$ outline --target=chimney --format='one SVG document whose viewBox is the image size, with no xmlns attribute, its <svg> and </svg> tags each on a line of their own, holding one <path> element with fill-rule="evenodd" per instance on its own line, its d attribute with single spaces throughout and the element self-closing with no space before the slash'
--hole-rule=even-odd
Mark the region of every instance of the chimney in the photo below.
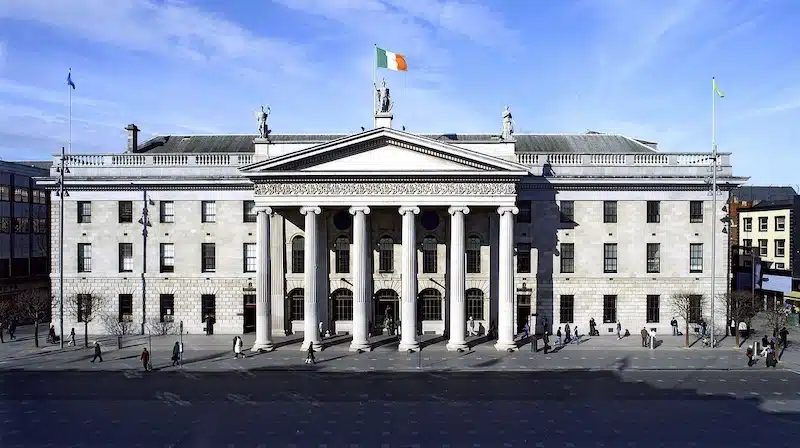
<svg viewBox="0 0 800 448">
<path fill-rule="evenodd" d="M 130 124 L 125 128 L 127 131 L 127 144 L 126 153 L 135 153 L 138 148 L 138 134 L 139 130 L 135 124 Z"/>
</svg>

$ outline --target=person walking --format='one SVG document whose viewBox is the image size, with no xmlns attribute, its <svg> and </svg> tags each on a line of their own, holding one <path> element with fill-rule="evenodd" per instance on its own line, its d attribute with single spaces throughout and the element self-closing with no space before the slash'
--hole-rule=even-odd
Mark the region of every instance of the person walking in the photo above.
<svg viewBox="0 0 800 448">
<path fill-rule="evenodd" d="M 100 362 L 103 362 L 102 353 L 101 348 L 99 342 L 95 341 L 94 348 L 94 356 L 91 361 L 93 364 L 98 357 Z"/>
<path fill-rule="evenodd" d="M 243 342 L 241 338 L 237 336 L 237 339 L 235 343 L 234 352 L 235 355 L 234 358 L 237 359 L 241 356 L 242 357 L 244 357 L 242 350 Z"/>
<path fill-rule="evenodd" d="M 673 317 L 670 323 L 670 324 L 672 328 L 672 335 L 675 336 L 679 336 L 678 323 L 677 319 L 674 317 Z"/>
<path fill-rule="evenodd" d="M 12 318 L 9 323 L 8 332 L 9 338 L 10 336 L 10 340 L 14 340 L 16 339 L 15 335 L 16 329 L 16 320 Z"/>
<path fill-rule="evenodd" d="M 173 346 L 172 357 L 172 366 L 174 366 L 179 363 L 180 359 L 180 344 L 177 340 Z"/>
<path fill-rule="evenodd" d="M 140 357 L 141 362 L 142 361 L 144 369 L 147 372 L 151 370 L 150 355 L 150 354 L 146 347 L 145 347 Z"/>
<path fill-rule="evenodd" d="M 545 355 L 548 354 L 549 348 L 549 335 L 546 329 L 543 334 L 543 342 L 544 346 L 543 350 Z"/>
<path fill-rule="evenodd" d="M 562 343 L 562 335 L 561 328 L 559 327 L 557 328 L 556 339 L 556 345 L 560 346 Z"/>
<path fill-rule="evenodd" d="M 0 322 L 0 343 L 5 343 L 3 334 L 5 325 L 5 323 L 4 322 Z"/>
<path fill-rule="evenodd" d="M 621 323 L 618 321 L 616 325 L 616 331 L 618 339 L 619 340 L 623 339 L 622 338 L 621 332 L 622 326 L 621 328 Z"/>
<path fill-rule="evenodd" d="M 310 344 L 309 344 L 307 352 L 307 357 L 305 361 L 306 364 L 315 364 L 314 350 L 312 345 Z"/>
<path fill-rule="evenodd" d="M 649 334 L 646 328 L 644 326 L 641 331 L 641 338 L 642 338 L 641 342 L 641 346 L 643 347 L 647 347 L 647 340 L 649 336 Z"/>
<path fill-rule="evenodd" d="M 70 340 L 68 346 L 75 346 L 75 329 L 71 327 L 71 331 L 69 337 Z"/>
<path fill-rule="evenodd" d="M 569 344 L 571 341 L 571 330 L 569 324 L 565 324 L 564 329 L 565 327 L 565 338 L 564 342 L 565 344 Z"/>
<path fill-rule="evenodd" d="M 785 326 L 780 330 L 779 334 L 780 338 L 780 344 L 783 348 L 784 350 L 787 348 L 788 344 L 788 335 L 789 333 Z"/>
</svg>

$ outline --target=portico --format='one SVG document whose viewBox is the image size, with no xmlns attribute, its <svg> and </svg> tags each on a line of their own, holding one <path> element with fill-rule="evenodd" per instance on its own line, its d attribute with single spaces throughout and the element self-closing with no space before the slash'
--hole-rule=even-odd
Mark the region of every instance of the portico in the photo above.
<svg viewBox="0 0 800 448">
<path fill-rule="evenodd" d="M 271 276 L 285 275 L 283 263 L 270 263 L 271 244 L 269 214 L 300 213 L 303 223 L 303 351 L 310 346 L 321 350 L 321 335 L 319 329 L 321 304 L 327 304 L 330 274 L 322 247 L 327 241 L 323 217 L 326 211 L 346 210 L 352 220 L 352 269 L 352 335 L 351 350 L 369 350 L 370 302 L 376 291 L 369 223 L 376 210 L 384 212 L 387 228 L 401 226 L 401 262 L 399 291 L 400 351 L 419 349 L 418 297 L 420 280 L 426 279 L 419 267 L 419 214 L 426 209 L 446 209 L 449 222 L 445 223 L 447 239 L 444 299 L 446 312 L 442 316 L 449 339 L 448 350 L 466 349 L 467 312 L 465 299 L 467 287 L 465 242 L 467 237 L 466 217 L 476 210 L 495 215 L 499 221 L 498 270 L 498 297 L 487 297 L 497 303 L 498 350 L 514 349 L 513 282 L 514 221 L 517 182 L 529 172 L 522 165 L 389 128 L 380 128 L 243 167 L 241 172 L 253 182 L 258 216 L 257 317 L 255 350 L 271 348 L 270 333 L 272 288 Z"/>
</svg>

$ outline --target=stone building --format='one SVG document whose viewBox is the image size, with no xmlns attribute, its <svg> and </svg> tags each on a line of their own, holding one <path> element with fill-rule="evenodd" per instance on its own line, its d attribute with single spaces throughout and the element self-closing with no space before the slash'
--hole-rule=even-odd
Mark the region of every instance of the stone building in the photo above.
<svg viewBox="0 0 800 448">
<path fill-rule="evenodd" d="M 497 328 L 497 349 L 514 348 L 514 337 L 534 314 L 537 329 L 571 323 L 587 334 L 589 318 L 594 318 L 602 335 L 610 334 L 617 321 L 636 334 L 644 325 L 667 333 L 673 313 L 669 297 L 679 291 L 709 296 L 714 268 L 718 293 L 726 291 L 726 238 L 718 224 L 716 267 L 711 262 L 711 220 L 723 218 L 728 192 L 747 179 L 734 176 L 728 153 L 718 154 L 720 194 L 714 211 L 709 187 L 710 154 L 659 152 L 655 144 L 617 135 L 594 133 L 565 135 L 517 134 L 504 124 L 502 134 L 417 134 L 393 128 L 391 114 L 377 114 L 375 128 L 355 134 L 273 135 L 262 118 L 259 135 L 160 136 L 139 144 L 137 126 L 129 126 L 128 149 L 123 154 L 69 154 L 65 222 L 65 297 L 103 295 L 106 313 L 138 323 L 162 320 L 182 321 L 188 333 L 202 333 L 211 315 L 214 333 L 256 332 L 256 348 L 271 348 L 273 336 L 302 331 L 304 346 L 320 344 L 320 331 L 352 334 L 352 350 L 369 348 L 369 335 L 395 324 L 400 333 L 400 350 L 416 348 L 420 334 L 447 334 L 450 349 L 464 348 L 468 319 L 473 319 L 478 333 Z M 146 271 L 143 264 L 142 211 L 148 210 Z M 52 190 L 59 184 L 56 171 L 39 182 Z M 709 300 L 695 315 L 709 318 Z M 106 331 L 93 320 L 89 333 Z M 716 315 L 721 328 L 725 318 L 724 311 Z M 55 212 L 51 219 L 55 229 L 60 218 Z"/>
</svg>

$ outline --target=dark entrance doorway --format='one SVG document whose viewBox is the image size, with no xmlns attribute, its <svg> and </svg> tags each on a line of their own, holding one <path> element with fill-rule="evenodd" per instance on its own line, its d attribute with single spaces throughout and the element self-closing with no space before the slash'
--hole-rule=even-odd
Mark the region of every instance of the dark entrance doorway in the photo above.
<svg viewBox="0 0 800 448">
<path fill-rule="evenodd" d="M 531 310 L 531 296 L 526 294 L 522 295 L 517 295 L 517 325 L 516 332 L 521 333 L 524 327 L 528 322 L 530 318 Z"/>
<path fill-rule="evenodd" d="M 394 290 L 386 289 L 376 291 L 375 298 L 375 303 L 373 320 L 376 330 L 382 331 L 386 324 L 387 318 L 392 322 L 392 326 L 396 328 L 396 325 L 399 320 L 399 296 Z"/>
<path fill-rule="evenodd" d="M 243 296 L 243 334 L 253 333 L 256 329 L 256 295 L 247 294 Z"/>
</svg>

